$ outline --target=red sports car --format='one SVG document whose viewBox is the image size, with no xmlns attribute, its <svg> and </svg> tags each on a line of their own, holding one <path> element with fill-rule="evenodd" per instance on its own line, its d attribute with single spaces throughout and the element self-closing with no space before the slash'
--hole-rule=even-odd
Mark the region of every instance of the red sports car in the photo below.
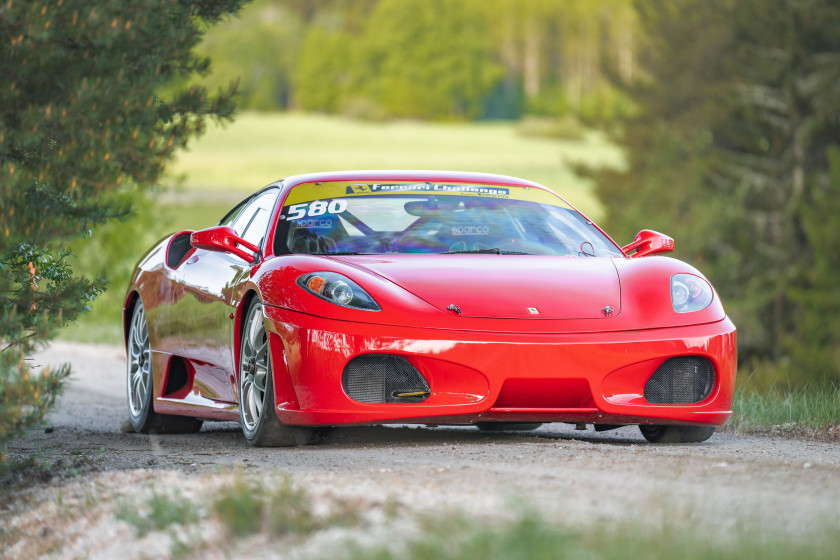
<svg viewBox="0 0 840 560">
<path fill-rule="evenodd" d="M 127 391 L 130 420 L 137 432 L 186 432 L 199 430 L 203 419 L 238 421 L 249 444 L 265 446 L 304 444 L 315 426 L 392 423 L 473 424 L 483 428 L 531 428 L 546 421 L 593 425 L 600 430 L 636 423 L 650 442 L 699 442 L 707 439 L 730 418 L 736 367 L 736 332 L 711 284 L 693 267 L 680 261 L 652 255 L 673 250 L 674 240 L 653 231 L 642 231 L 631 244 L 620 248 L 600 228 L 551 190 L 530 181 L 489 174 L 424 171 L 380 171 L 303 174 L 276 182 L 246 198 L 210 229 L 176 232 L 153 247 L 139 262 L 125 298 L 124 319 L 128 358 Z"/>
</svg>

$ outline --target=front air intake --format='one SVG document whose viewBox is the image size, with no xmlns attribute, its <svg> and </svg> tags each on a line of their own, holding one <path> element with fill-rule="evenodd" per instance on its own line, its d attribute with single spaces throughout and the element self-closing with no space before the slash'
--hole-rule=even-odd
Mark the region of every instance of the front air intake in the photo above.
<svg viewBox="0 0 840 560">
<path fill-rule="evenodd" d="M 701 357 L 692 356 L 672 358 L 667 360 L 655 371 L 646 384 L 644 390 L 644 397 L 650 404 L 689 404 L 698 403 L 706 399 L 711 393 L 715 383 L 714 368 L 709 360 Z"/>
<path fill-rule="evenodd" d="M 345 367 L 342 378 L 343 389 L 350 398 L 356 401 L 366 403 L 417 403 L 425 401 L 430 393 L 430 386 L 424 377 L 403 357 L 391 355 L 367 355 L 354 358 Z"/>
</svg>

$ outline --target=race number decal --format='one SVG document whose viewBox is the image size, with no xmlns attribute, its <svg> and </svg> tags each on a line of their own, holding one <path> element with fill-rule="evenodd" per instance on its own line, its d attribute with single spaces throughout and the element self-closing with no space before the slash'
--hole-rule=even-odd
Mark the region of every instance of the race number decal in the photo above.
<svg viewBox="0 0 840 560">
<path fill-rule="evenodd" d="M 296 204 L 288 207 L 288 211 L 287 220 L 298 220 L 303 218 L 316 217 L 321 216 L 327 213 L 335 215 L 343 213 L 347 208 L 347 204 L 346 200 L 333 200 L 329 201 L 321 200 L 317 200 L 310 203 L 306 203 Z"/>
</svg>

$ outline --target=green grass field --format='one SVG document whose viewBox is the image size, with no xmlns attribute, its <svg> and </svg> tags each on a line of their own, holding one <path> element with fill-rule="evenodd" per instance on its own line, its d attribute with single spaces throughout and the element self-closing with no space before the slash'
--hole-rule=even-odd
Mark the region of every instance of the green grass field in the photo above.
<svg viewBox="0 0 840 560">
<path fill-rule="evenodd" d="M 588 182 L 574 175 L 569 164 L 617 167 L 623 165 L 621 152 L 596 133 L 588 133 L 582 141 L 552 139 L 520 135 L 512 122 L 446 123 L 430 123 L 409 121 L 387 122 L 363 122 L 328 116 L 296 113 L 261 113 L 247 112 L 239 115 L 233 123 L 225 126 L 212 125 L 204 136 L 194 142 L 189 151 L 181 153 L 169 169 L 169 184 L 182 180 L 185 196 L 192 193 L 218 200 L 239 198 L 273 181 L 289 175 L 312 172 L 357 169 L 434 169 L 490 172 L 518 176 L 549 186 L 588 214 L 598 217 L 600 209 Z"/>
</svg>

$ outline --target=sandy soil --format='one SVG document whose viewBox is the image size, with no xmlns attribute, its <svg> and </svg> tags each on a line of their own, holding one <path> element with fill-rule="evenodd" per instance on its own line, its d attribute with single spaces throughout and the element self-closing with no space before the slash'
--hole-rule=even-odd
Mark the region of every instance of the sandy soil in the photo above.
<svg viewBox="0 0 840 560">
<path fill-rule="evenodd" d="M 358 500 L 376 508 L 393 501 L 406 511 L 434 514 L 454 508 L 472 513 L 505 515 L 514 504 L 523 504 L 565 524 L 629 522 L 650 525 L 654 530 L 678 523 L 725 535 L 746 529 L 804 539 L 814 527 L 840 528 L 840 444 L 722 433 L 702 444 L 654 446 L 646 443 L 634 426 L 603 433 L 576 431 L 572 425 L 548 424 L 533 432 L 488 434 L 471 427 L 423 427 L 389 426 L 335 429 L 313 446 L 285 449 L 249 449 L 234 423 L 206 423 L 199 435 L 155 436 L 120 433 L 125 414 L 124 352 L 118 347 L 56 343 L 36 359 L 41 364 L 73 363 L 75 374 L 47 429 L 33 431 L 10 448 L 11 457 L 37 450 L 48 457 L 90 457 L 93 465 L 76 477 L 57 480 L 23 490 L 16 501 L 0 506 L 0 517 L 11 533 L 3 557 L 25 558 L 35 550 L 61 557 L 155 557 L 154 549 L 127 545 L 134 537 L 127 524 L 116 521 L 107 497 L 129 496 L 159 486 L 199 492 L 232 466 L 268 477 L 282 472 L 315 496 Z M 98 505 L 99 513 L 71 527 L 60 521 L 60 497 Z M 43 548 L 43 541 L 63 535 L 52 547 Z"/>
</svg>

